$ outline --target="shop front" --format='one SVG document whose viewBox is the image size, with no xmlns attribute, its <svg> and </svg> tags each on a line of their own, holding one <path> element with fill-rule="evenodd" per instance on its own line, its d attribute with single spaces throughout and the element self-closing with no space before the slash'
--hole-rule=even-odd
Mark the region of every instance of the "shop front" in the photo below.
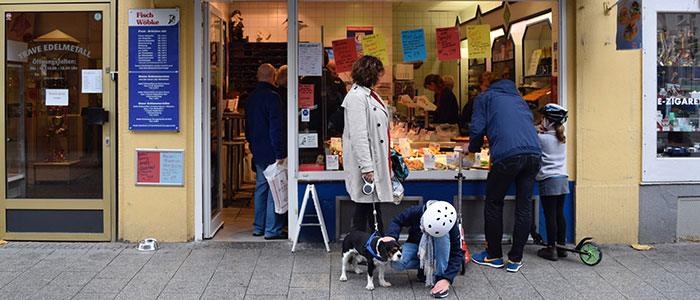
<svg viewBox="0 0 700 300">
<path fill-rule="evenodd" d="M 355 58 L 364 54 L 384 55 L 385 73 L 376 90 L 392 112 L 391 145 L 404 156 L 411 173 L 404 184 L 405 196 L 401 204 L 381 203 L 385 222 L 404 208 L 434 199 L 456 202 L 458 153 L 454 150 L 468 146 L 468 128 L 463 121 L 450 124 L 435 121 L 436 96 L 424 86 L 424 77 L 434 73 L 452 84 L 451 90 L 457 101 L 457 116 L 461 116 L 470 102 L 480 91 L 479 77 L 482 73 L 514 81 L 533 112 L 533 120 L 540 121 L 537 109 L 548 103 L 567 105 L 565 59 L 563 3 L 552 1 L 497 2 L 471 1 L 387 2 L 298 1 L 276 2 L 218 1 L 202 3 L 201 20 L 208 25 L 195 40 L 203 40 L 202 53 L 202 105 L 194 108 L 202 111 L 202 129 L 202 143 L 194 146 L 202 152 L 202 198 L 195 201 L 195 207 L 203 206 L 202 229 L 195 229 L 195 236 L 217 240 L 240 240 L 242 232 L 250 235 L 250 225 L 238 222 L 246 213 L 245 195 L 251 195 L 250 154 L 246 147 L 242 119 L 247 96 L 256 87 L 255 71 L 261 63 L 270 63 L 276 68 L 288 65 L 288 79 L 281 95 L 286 106 L 290 202 L 288 217 L 290 236 L 297 230 L 297 217 L 307 186 L 313 184 L 318 194 L 331 241 L 349 231 L 353 205 L 345 191 L 341 133 L 333 122 L 346 91 L 352 85 L 348 68 L 352 63 L 342 45 L 348 42 Z M 465 177 L 462 206 L 469 240 L 483 240 L 483 203 L 489 164 L 487 145 L 462 171 Z M 469 33 L 474 27 L 482 30 L 480 53 L 470 55 Z M 319 228 L 303 228 L 301 241 L 319 241 L 321 237 Z M 573 225 L 574 192 L 567 199 L 567 220 Z M 506 198 L 506 215 L 514 211 L 512 190 Z M 456 49 L 450 57 L 443 57 L 447 46 Z M 539 211 L 538 195 L 534 193 L 533 206 Z M 569 226 L 568 239 L 573 240 L 574 226 Z M 380 40 L 378 50 L 367 42 Z M 571 171 L 570 184 L 573 192 L 575 175 Z M 450 31 L 454 33 L 455 43 L 448 42 Z M 511 229 L 513 224 L 506 223 L 504 228 Z M 537 213 L 534 219 L 543 222 Z"/>
<path fill-rule="evenodd" d="M 107 1 L 78 4 L 31 4 L 35 1 L 3 1 L 0 10 L 5 19 L 0 31 L 4 45 L 0 49 L 1 60 L 0 73 L 4 86 L 0 91 L 4 103 L 0 108 L 3 127 L 0 151 L 5 159 L 1 160 L 0 167 L 3 180 L 0 202 L 0 238 L 16 240 L 78 240 L 109 241 L 115 238 L 115 173 L 116 151 L 113 142 L 115 135 L 115 86 L 108 71 L 116 66 L 114 48 L 115 34 L 113 5 Z"/>
</svg>

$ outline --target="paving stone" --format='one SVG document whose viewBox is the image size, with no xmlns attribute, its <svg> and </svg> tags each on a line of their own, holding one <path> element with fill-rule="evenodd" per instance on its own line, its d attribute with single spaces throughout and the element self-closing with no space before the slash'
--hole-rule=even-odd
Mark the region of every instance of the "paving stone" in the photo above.
<svg viewBox="0 0 700 300">
<path fill-rule="evenodd" d="M 205 290 L 201 298 L 202 299 L 213 299 L 211 300 L 218 299 L 244 299 L 246 292 L 246 288 L 242 287 L 224 286 L 213 286 L 209 285 Z"/>
<path fill-rule="evenodd" d="M 76 295 L 71 299 L 76 300 L 108 300 L 115 299 L 117 295 L 117 294 L 92 293 L 85 293 L 81 292 Z"/>
<path fill-rule="evenodd" d="M 29 298 L 32 299 L 70 299 L 80 291 L 84 287 L 81 285 L 68 285 L 48 284 L 41 289 L 36 293 Z"/>
<path fill-rule="evenodd" d="M 322 299 L 324 300 L 329 298 L 330 294 L 328 289 L 299 288 L 290 288 L 289 293 L 287 299 L 290 300 L 312 300 L 317 299 L 321 300 Z"/>
<path fill-rule="evenodd" d="M 596 273 L 593 275 L 589 275 L 581 274 L 566 278 L 571 286 L 575 288 L 579 293 L 584 294 L 596 293 L 611 294 L 617 293 L 617 290 L 607 281 Z"/>
<path fill-rule="evenodd" d="M 684 282 L 678 277 L 668 272 L 662 272 L 664 273 L 648 274 L 643 274 L 642 277 L 645 281 L 657 290 L 663 293 L 666 292 L 678 292 L 693 291 L 697 291 L 697 290 Z"/>
<path fill-rule="evenodd" d="M 160 292 L 148 291 L 142 291 L 122 290 L 115 298 L 115 299 L 120 300 L 130 300 L 134 299 L 145 300 L 156 300 L 159 296 L 161 294 Z"/>
<path fill-rule="evenodd" d="M 27 270 L 36 264 L 39 261 L 37 260 L 6 259 L 8 260 L 0 261 L 0 270 L 3 270 L 3 272 L 23 272 Z"/>
<path fill-rule="evenodd" d="M 257 279 L 253 278 L 250 283 L 246 292 L 246 295 L 250 294 L 259 295 L 287 295 L 289 287 L 289 282 L 267 279 Z"/>
<path fill-rule="evenodd" d="M 692 287 L 694 287 L 700 291 L 700 269 L 698 269 L 693 272 L 685 273 L 676 273 L 675 275 L 682 280 L 688 284 Z"/>
<path fill-rule="evenodd" d="M 178 270 L 174 275 L 172 279 L 175 280 L 184 280 L 190 278 L 207 278 L 207 280 L 212 277 L 215 271 L 215 266 L 211 266 L 203 267 L 189 266 L 181 266 Z"/>
<path fill-rule="evenodd" d="M 125 287 L 129 280 L 128 278 L 114 278 L 106 279 L 103 278 L 99 279 L 92 279 L 80 292 L 93 293 L 120 293 L 121 289 Z"/>
<path fill-rule="evenodd" d="M 246 273 L 242 273 L 227 271 L 216 271 L 209 282 L 208 286 L 222 286 L 243 287 L 247 287 L 251 279 L 251 274 Z"/>
<path fill-rule="evenodd" d="M 28 299 L 34 294 L 39 291 L 36 289 L 30 289 L 14 291 L 9 292 L 4 290 L 0 290 L 0 300 L 6 300 L 4 299 L 13 300 L 24 299 Z"/>
<path fill-rule="evenodd" d="M 115 264 L 110 264 L 99 272 L 95 277 L 98 278 L 132 278 L 138 273 L 142 266 L 137 266 L 129 265 L 127 266 Z"/>
<path fill-rule="evenodd" d="M 51 282 L 52 284 L 67 285 L 84 285 L 88 283 L 96 274 L 96 272 L 91 272 L 69 271 L 64 271 L 54 278 Z"/>
<path fill-rule="evenodd" d="M 675 299 L 694 300 L 700 300 L 700 295 L 697 291 L 689 292 L 691 291 L 687 291 L 683 292 L 672 292 L 664 293 L 665 296 L 669 299 Z"/>
<path fill-rule="evenodd" d="M 492 286 L 488 282 L 485 284 L 481 283 L 469 284 L 463 284 L 455 286 L 454 292 L 459 299 L 497 299 L 499 298 L 498 294 Z"/>
<path fill-rule="evenodd" d="M 31 278 L 21 275 L 20 275 L 12 281 L 3 287 L 2 291 L 12 293 L 20 292 L 26 290 L 37 291 L 43 287 L 51 281 L 50 279 L 40 278 Z"/>
<path fill-rule="evenodd" d="M 163 291 L 164 294 L 171 294 L 169 293 L 178 294 L 201 294 L 204 290 L 209 279 L 191 278 L 190 279 L 176 280 L 172 280 L 168 283 Z"/>
<path fill-rule="evenodd" d="M 200 294 L 169 294 L 165 293 L 160 295 L 157 299 L 170 300 L 195 300 L 200 299 Z"/>
<path fill-rule="evenodd" d="M 286 300 L 288 296 L 284 295 L 260 295 L 250 294 L 246 294 L 244 298 L 244 300 Z M 354 298 L 349 298 L 352 299 Z"/>
<path fill-rule="evenodd" d="M 607 293 L 599 292 L 585 293 L 581 293 L 581 298 L 579 299 L 596 300 L 623 300 L 628 299 L 623 296 L 623 295 L 616 291 L 614 292 L 605 292 Z"/>
<path fill-rule="evenodd" d="M 165 249 L 161 248 L 161 249 L 155 252 L 152 257 L 150 261 L 178 261 L 183 262 L 190 255 L 191 251 L 190 249 Z"/>
<path fill-rule="evenodd" d="M 618 289 L 622 295 L 630 299 L 661 299 L 665 297 L 650 285 L 646 283 L 636 283 L 619 287 Z"/>
<path fill-rule="evenodd" d="M 314 274 L 307 274 L 293 274 L 290 283 L 290 287 L 295 288 L 320 289 L 328 289 L 330 286 L 330 274 L 326 273 Z"/>
<path fill-rule="evenodd" d="M 1 272 L 0 273 L 0 288 L 4 287 L 5 285 L 13 280 L 22 273 L 18 271 L 14 272 L 7 272 L 3 271 Z"/>
</svg>

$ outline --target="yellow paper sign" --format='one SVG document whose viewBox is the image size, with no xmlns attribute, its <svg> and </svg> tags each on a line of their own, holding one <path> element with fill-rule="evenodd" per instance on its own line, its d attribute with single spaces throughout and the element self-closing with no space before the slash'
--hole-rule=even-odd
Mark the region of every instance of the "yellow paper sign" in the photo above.
<svg viewBox="0 0 700 300">
<path fill-rule="evenodd" d="M 379 58 L 384 66 L 388 66 L 390 65 L 386 43 L 384 37 L 380 34 L 373 34 L 371 35 L 366 35 L 362 37 L 363 54 Z"/>
<path fill-rule="evenodd" d="M 487 25 L 471 25 L 467 26 L 468 55 L 468 59 L 479 58 L 491 58 L 491 52 L 490 25 L 486 24 Z"/>
</svg>

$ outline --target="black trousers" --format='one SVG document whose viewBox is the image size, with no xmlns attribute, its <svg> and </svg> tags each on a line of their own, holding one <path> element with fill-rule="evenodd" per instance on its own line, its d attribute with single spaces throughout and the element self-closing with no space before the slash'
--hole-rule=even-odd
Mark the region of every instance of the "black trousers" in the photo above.
<svg viewBox="0 0 700 300">
<path fill-rule="evenodd" d="M 355 203 L 355 209 L 354 214 L 351 221 L 351 231 L 355 231 L 374 232 L 375 230 L 374 226 L 373 207 L 372 203 Z M 379 203 L 375 203 L 377 214 L 378 229 L 379 233 L 383 236 L 384 234 L 384 230 L 381 211 Z"/>
<path fill-rule="evenodd" d="M 566 233 L 566 222 L 564 217 L 563 210 L 566 194 L 550 196 L 541 196 L 541 201 L 545 216 L 547 236 L 547 244 L 551 246 L 555 246 L 555 241 L 561 245 L 565 245 Z"/>
<path fill-rule="evenodd" d="M 486 250 L 490 257 L 502 257 L 502 248 L 501 243 L 503 235 L 503 211 L 504 199 L 511 184 L 515 183 L 516 193 L 515 222 L 513 236 L 513 245 L 508 255 L 509 259 L 516 262 L 522 260 L 523 250 L 529 234 L 532 216 L 531 197 L 535 182 L 535 177 L 539 171 L 541 162 L 541 156 L 534 154 L 523 154 L 509 157 L 492 165 L 487 178 L 486 191 L 486 200 L 484 213 L 485 219 Z"/>
</svg>

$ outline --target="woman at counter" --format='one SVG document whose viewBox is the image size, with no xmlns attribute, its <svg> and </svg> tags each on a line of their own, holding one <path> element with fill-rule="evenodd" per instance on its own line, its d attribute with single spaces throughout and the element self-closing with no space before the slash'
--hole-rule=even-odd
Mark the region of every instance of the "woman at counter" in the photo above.
<svg viewBox="0 0 700 300">
<path fill-rule="evenodd" d="M 372 89 L 379 81 L 384 71 L 383 65 L 378 58 L 370 56 L 363 56 L 353 64 L 351 75 L 354 83 L 350 90 L 345 97 L 342 106 L 344 110 L 344 130 L 342 138 L 344 156 L 343 160 L 346 189 L 352 201 L 356 203 L 355 211 L 352 220 L 352 230 L 365 231 L 368 224 L 374 224 L 373 207 L 376 207 L 378 224 L 376 229 L 370 225 L 370 231 L 377 230 L 382 236 L 384 232 L 380 206 L 372 203 L 393 201 L 390 167 L 390 142 L 389 131 L 390 121 L 388 109 L 377 93 Z M 374 190 L 366 194 L 362 191 L 366 182 L 374 185 Z"/>
<path fill-rule="evenodd" d="M 433 123 L 444 123 L 457 124 L 459 121 L 459 109 L 456 98 L 453 92 L 445 83 L 445 82 L 441 76 L 437 74 L 428 74 L 424 81 L 424 87 L 429 90 L 435 93 L 435 103 L 437 107 Z"/>
</svg>

